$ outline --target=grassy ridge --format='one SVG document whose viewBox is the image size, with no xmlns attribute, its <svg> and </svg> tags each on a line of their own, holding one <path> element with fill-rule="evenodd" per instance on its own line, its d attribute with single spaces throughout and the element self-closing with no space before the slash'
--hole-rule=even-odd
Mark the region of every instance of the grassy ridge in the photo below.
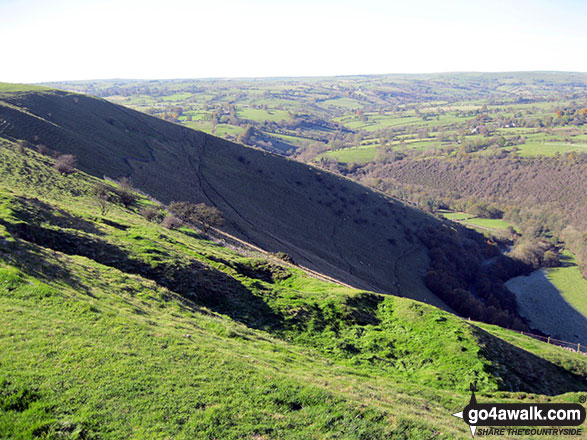
<svg viewBox="0 0 587 440">
<path fill-rule="evenodd" d="M 584 359 L 500 329 L 485 326 L 486 332 L 437 308 L 404 299 L 341 287 L 307 277 L 301 270 L 281 266 L 263 256 L 244 258 L 189 229 L 167 230 L 142 218 L 137 211 L 152 203 L 142 197 L 131 210 L 113 205 L 103 218 L 91 192 L 98 179 L 80 172 L 66 178 L 50 168 L 53 161 L 28 149 L 23 156 L 10 141 L 0 144 L 0 404 L 0 438 L 111 438 L 134 437 L 163 438 L 379 438 L 463 438 L 468 435 L 465 424 L 449 415 L 466 404 L 468 382 L 477 378 L 485 398 L 524 399 L 529 390 L 549 395 L 586 389 L 587 363 Z M 530 395 L 535 402 L 547 397 Z"/>
</svg>

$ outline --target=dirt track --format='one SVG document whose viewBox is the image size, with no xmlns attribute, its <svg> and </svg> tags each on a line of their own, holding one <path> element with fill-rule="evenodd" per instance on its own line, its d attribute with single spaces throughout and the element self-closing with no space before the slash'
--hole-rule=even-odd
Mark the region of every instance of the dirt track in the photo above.
<svg viewBox="0 0 587 440">
<path fill-rule="evenodd" d="M 587 345 L 587 318 L 577 311 L 564 299 L 556 288 L 548 279 L 543 270 L 538 270 L 527 276 L 516 277 L 508 281 L 506 285 L 516 296 L 520 314 L 529 320 L 531 326 L 555 338 L 571 342 L 579 342 Z"/>
</svg>

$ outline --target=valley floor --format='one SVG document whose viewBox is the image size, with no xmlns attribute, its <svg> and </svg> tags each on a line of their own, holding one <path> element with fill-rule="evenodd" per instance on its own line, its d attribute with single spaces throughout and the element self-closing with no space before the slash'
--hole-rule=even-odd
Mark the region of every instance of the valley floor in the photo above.
<svg viewBox="0 0 587 440">
<path fill-rule="evenodd" d="M 576 343 L 587 344 L 587 318 L 573 307 L 561 294 L 548 278 L 546 270 L 538 270 L 527 276 L 522 276 L 511 279 L 505 284 L 516 296 L 520 313 L 529 321 L 530 326 L 558 339 Z"/>
</svg>

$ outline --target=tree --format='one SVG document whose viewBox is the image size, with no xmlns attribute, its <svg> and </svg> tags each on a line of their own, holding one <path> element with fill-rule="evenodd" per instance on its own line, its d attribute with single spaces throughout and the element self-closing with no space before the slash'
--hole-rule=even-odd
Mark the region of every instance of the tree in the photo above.
<svg viewBox="0 0 587 440">
<path fill-rule="evenodd" d="M 165 217 L 161 224 L 164 227 L 168 229 L 175 229 L 179 228 L 182 224 L 181 220 L 174 216 L 170 215 L 170 216 Z"/>
<path fill-rule="evenodd" d="M 237 142 L 240 143 L 245 144 L 249 144 L 253 135 L 254 135 L 254 129 L 250 126 L 252 125 L 247 125 L 244 131 L 237 138 Z"/>
<path fill-rule="evenodd" d="M 46 145 L 42 144 L 38 144 L 37 147 L 38 152 L 43 155 L 47 156 L 50 154 L 50 150 Z"/>
<path fill-rule="evenodd" d="M 18 141 L 16 147 L 17 145 L 17 152 L 20 154 L 25 155 L 26 153 L 26 142 L 24 141 Z"/>
<path fill-rule="evenodd" d="M 195 215 L 199 222 L 203 225 L 205 234 L 211 227 L 218 227 L 224 225 L 224 220 L 221 211 L 215 207 L 208 206 L 200 202 L 196 207 Z"/>
<path fill-rule="evenodd" d="M 141 210 L 141 214 L 147 221 L 151 222 L 160 220 L 160 215 L 159 210 L 157 207 L 153 206 L 149 206 L 147 207 L 146 207 Z"/>
<path fill-rule="evenodd" d="M 98 202 L 102 217 L 106 214 L 110 206 L 109 204 L 112 200 L 112 188 L 111 188 L 103 183 L 98 183 L 92 188 Z"/>
<path fill-rule="evenodd" d="M 187 223 L 197 223 L 201 224 L 205 233 L 213 226 L 222 226 L 224 220 L 221 211 L 214 207 L 209 206 L 203 203 L 196 204 L 189 202 L 183 201 L 181 202 L 173 202 L 168 206 L 169 210 L 175 214 L 178 218 Z"/>
<path fill-rule="evenodd" d="M 70 174 L 74 172 L 77 161 L 75 156 L 71 154 L 62 154 L 57 157 L 56 163 L 55 161 L 54 167 L 58 172 L 64 175 Z"/>
<path fill-rule="evenodd" d="M 133 188 L 131 180 L 127 176 L 120 178 L 118 182 L 121 187 L 125 189 L 130 190 Z"/>
<path fill-rule="evenodd" d="M 123 187 L 114 190 L 117 196 L 119 203 L 121 203 L 124 207 L 128 209 L 130 207 L 136 202 L 137 198 L 135 194 L 131 191 Z"/>
</svg>

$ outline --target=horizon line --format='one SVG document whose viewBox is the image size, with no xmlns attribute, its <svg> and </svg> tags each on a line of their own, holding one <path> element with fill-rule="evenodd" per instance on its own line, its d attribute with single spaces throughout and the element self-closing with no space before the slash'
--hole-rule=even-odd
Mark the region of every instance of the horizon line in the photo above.
<svg viewBox="0 0 587 440">
<path fill-rule="evenodd" d="M 547 74 L 576 74 L 585 75 L 587 72 L 581 71 L 549 70 L 529 70 L 479 71 L 473 70 L 471 71 L 443 71 L 421 72 L 377 73 L 333 74 L 335 75 L 296 75 L 290 76 L 286 75 L 264 76 L 218 76 L 196 77 L 183 77 L 149 78 L 115 77 L 101 78 L 79 79 L 68 79 L 21 83 L 12 83 L 15 84 L 22 84 L 39 85 L 55 83 L 82 82 L 93 81 L 180 81 L 197 80 L 201 81 L 212 80 L 222 81 L 239 80 L 267 80 L 292 79 L 342 78 L 357 77 L 404 76 L 445 75 L 488 74 Z"/>
</svg>

